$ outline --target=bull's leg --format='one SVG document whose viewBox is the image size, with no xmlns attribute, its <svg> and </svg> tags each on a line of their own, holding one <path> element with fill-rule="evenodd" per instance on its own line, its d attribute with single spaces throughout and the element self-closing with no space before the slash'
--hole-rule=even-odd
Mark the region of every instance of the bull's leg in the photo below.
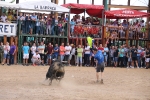
<svg viewBox="0 0 150 100">
<path fill-rule="evenodd" d="M 45 80 L 49 79 L 47 78 L 46 76 Z"/>
<path fill-rule="evenodd" d="M 50 81 L 49 85 L 53 84 L 52 83 L 52 79 L 50 77 Z"/>
</svg>

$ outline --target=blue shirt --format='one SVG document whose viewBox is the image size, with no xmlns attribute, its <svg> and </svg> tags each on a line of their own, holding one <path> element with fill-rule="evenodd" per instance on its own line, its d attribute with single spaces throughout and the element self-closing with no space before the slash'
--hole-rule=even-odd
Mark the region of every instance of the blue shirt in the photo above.
<svg viewBox="0 0 150 100">
<path fill-rule="evenodd" d="M 104 57 L 101 50 L 98 50 L 96 54 L 95 53 L 94 57 L 98 62 L 98 64 L 100 64 L 104 62 Z"/>
<path fill-rule="evenodd" d="M 55 47 L 54 50 L 59 50 L 59 47 Z M 53 51 L 55 52 L 53 53 L 58 55 L 59 51 L 57 52 Z"/>
<path fill-rule="evenodd" d="M 31 16 L 32 21 L 33 19 L 37 20 L 37 16 L 35 15 L 36 16 Z"/>
<path fill-rule="evenodd" d="M 142 50 L 139 50 L 138 48 L 137 52 L 138 52 L 137 56 L 139 57 L 141 54 Z"/>
<path fill-rule="evenodd" d="M 124 49 L 119 49 L 120 55 L 119 53 L 119 57 L 124 57 L 124 51 L 125 53 Z"/>
<path fill-rule="evenodd" d="M 107 55 L 106 50 L 108 53 L 109 50 L 106 46 L 104 49 L 104 55 L 106 56 Z"/>
<path fill-rule="evenodd" d="M 23 46 L 23 50 L 24 54 L 29 54 L 29 46 Z"/>
<path fill-rule="evenodd" d="M 70 22 L 71 27 L 72 29 L 75 25 L 75 22 L 73 21 Z"/>
</svg>

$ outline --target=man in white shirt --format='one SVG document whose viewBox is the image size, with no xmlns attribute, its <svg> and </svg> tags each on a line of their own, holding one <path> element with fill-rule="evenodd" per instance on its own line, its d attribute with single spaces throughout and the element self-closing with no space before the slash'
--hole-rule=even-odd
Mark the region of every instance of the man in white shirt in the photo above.
<svg viewBox="0 0 150 100">
<path fill-rule="evenodd" d="M 69 44 L 68 42 L 66 47 L 65 45 L 65 61 L 68 61 L 68 62 L 70 66 L 70 60 L 69 60 L 70 52 L 72 48 Z"/>
<path fill-rule="evenodd" d="M 33 64 L 33 66 L 38 65 L 42 64 L 41 63 L 41 58 L 37 50 L 36 53 L 33 55 L 31 60 Z"/>
<path fill-rule="evenodd" d="M 84 64 L 85 66 L 89 66 L 90 64 L 90 47 L 88 43 L 87 44 L 84 49 Z"/>
<path fill-rule="evenodd" d="M 40 46 L 38 46 L 38 50 L 41 57 L 42 63 L 43 67 L 44 65 L 44 61 L 45 53 L 44 55 L 45 45 L 43 43 L 42 41 Z"/>
<path fill-rule="evenodd" d="M 7 17 L 4 12 L 2 16 L 1 15 L 1 20 L 2 22 L 6 22 Z"/>
</svg>

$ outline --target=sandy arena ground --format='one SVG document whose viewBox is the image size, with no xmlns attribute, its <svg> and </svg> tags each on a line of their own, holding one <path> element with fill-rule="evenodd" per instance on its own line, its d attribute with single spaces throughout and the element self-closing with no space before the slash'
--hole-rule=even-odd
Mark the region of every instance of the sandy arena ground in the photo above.
<svg viewBox="0 0 150 100">
<path fill-rule="evenodd" d="M 96 83 L 95 80 L 96 80 L 95 75 L 95 69 L 92 67 L 65 67 L 65 68 L 66 73 L 64 78 L 59 84 L 58 82 L 54 80 L 51 86 L 48 85 L 48 81 L 44 82 L 46 71 L 47 73 L 48 67 L 49 66 L 35 66 L 37 67 L 29 66 L 23 66 L 19 65 L 5 66 L 0 65 L 0 100 L 150 100 L 150 69 L 146 70 L 147 69 L 137 69 L 115 68 L 105 68 L 104 84 Z"/>
</svg>

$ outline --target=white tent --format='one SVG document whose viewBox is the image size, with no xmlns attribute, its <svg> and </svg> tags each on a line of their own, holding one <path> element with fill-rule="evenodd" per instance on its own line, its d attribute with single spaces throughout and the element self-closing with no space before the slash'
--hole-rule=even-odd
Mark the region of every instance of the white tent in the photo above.
<svg viewBox="0 0 150 100">
<path fill-rule="evenodd" d="M 10 3 L 4 1 L 0 1 L 0 7 L 8 8 L 17 9 L 19 8 L 19 5 Z"/>
<path fill-rule="evenodd" d="M 19 4 L 19 9 L 22 10 L 26 10 L 39 11 L 43 11 L 46 12 L 44 11 L 51 12 L 49 11 L 58 12 L 69 12 L 69 9 L 58 5 L 54 3 L 51 2 L 51 0 L 39 0 L 37 1 L 28 1 L 17 4 L 18 6 Z"/>
</svg>

